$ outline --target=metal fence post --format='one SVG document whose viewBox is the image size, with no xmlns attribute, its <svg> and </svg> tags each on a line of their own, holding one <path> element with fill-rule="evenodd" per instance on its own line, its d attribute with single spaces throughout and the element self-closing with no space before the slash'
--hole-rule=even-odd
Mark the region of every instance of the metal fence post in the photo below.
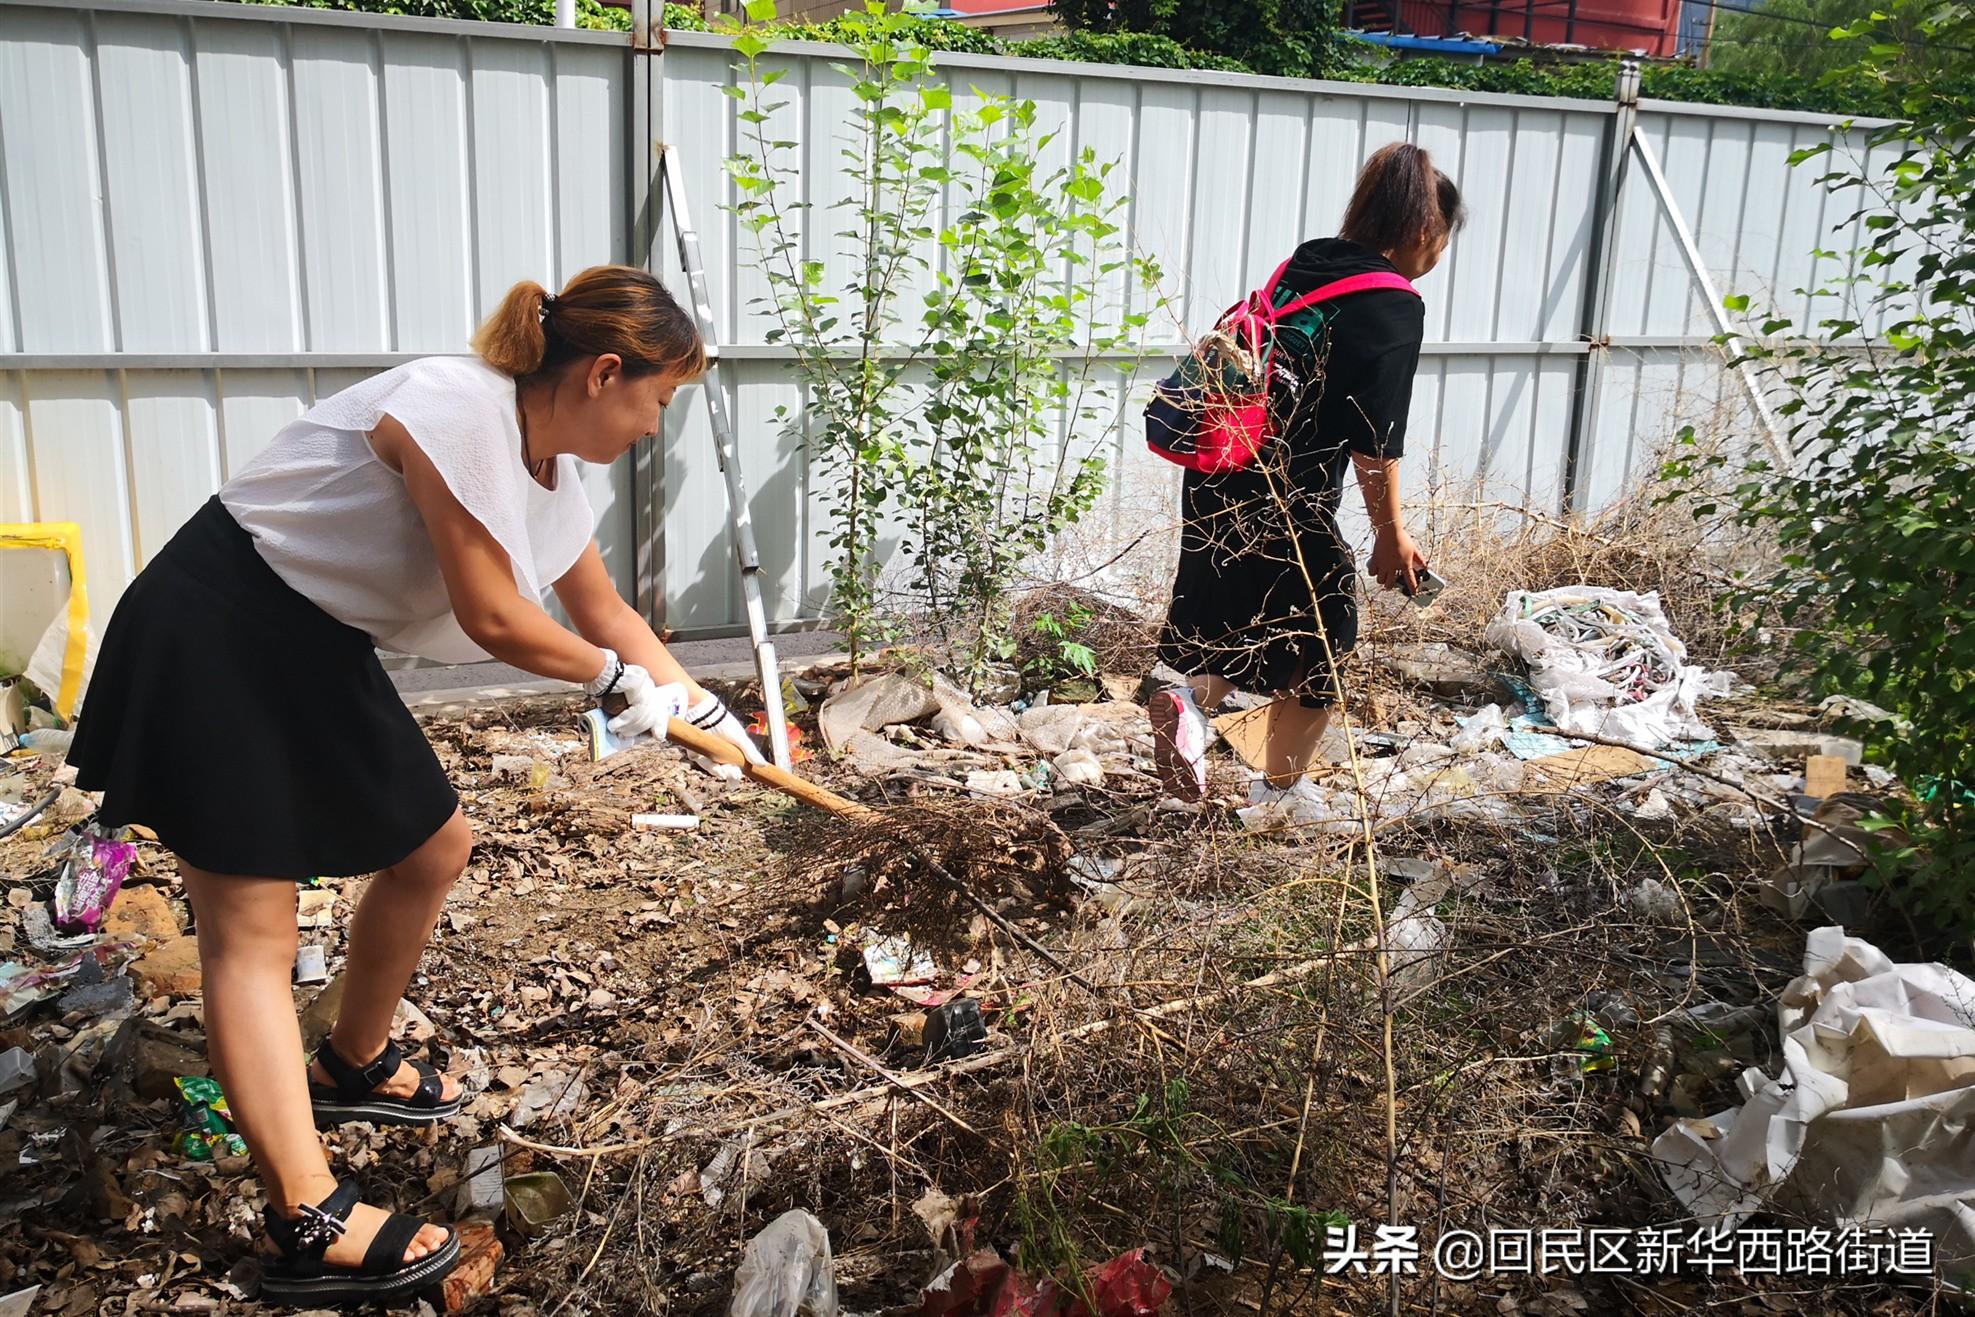
<svg viewBox="0 0 1975 1317">
<path fill-rule="evenodd" d="M 629 54 L 631 124 L 627 137 L 627 260 L 655 273 L 662 271 L 660 171 L 659 145 L 663 135 L 663 0 L 632 0 L 633 28 Z M 662 508 L 665 495 L 664 434 L 636 446 L 631 455 L 632 468 L 634 604 L 658 631 L 665 623 L 665 597 L 661 587 L 665 564 Z"/>
<path fill-rule="evenodd" d="M 1738 372 L 1763 431 L 1764 440 L 1783 471 L 1795 467 L 1795 454 L 1791 451 L 1774 408 L 1770 404 L 1755 366 L 1747 355 L 1748 343 L 1729 321 L 1720 291 L 1704 262 L 1695 237 L 1667 181 L 1657 156 L 1645 138 L 1635 136 L 1631 146 L 1639 156 L 1642 170 L 1676 236 L 1694 282 L 1698 288 L 1728 360 Z"/>
<path fill-rule="evenodd" d="M 1603 150 L 1583 308 L 1581 338 L 1589 344 L 1589 350 L 1580 360 L 1561 496 L 1561 511 L 1567 513 L 1578 505 L 1588 445 L 1594 441 L 1600 403 L 1609 363 L 1609 323 L 1615 261 L 1619 197 L 1637 121 L 1640 80 L 1640 62 L 1629 58 L 1621 62 L 1616 84 L 1613 115 Z"/>
</svg>

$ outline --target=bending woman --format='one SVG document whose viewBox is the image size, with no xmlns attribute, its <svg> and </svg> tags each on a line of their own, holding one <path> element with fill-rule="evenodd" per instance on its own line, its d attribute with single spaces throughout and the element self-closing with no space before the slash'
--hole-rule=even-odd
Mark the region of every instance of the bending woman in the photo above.
<svg viewBox="0 0 1975 1317">
<path fill-rule="evenodd" d="M 603 266 L 581 273 L 556 297 L 530 281 L 517 285 L 474 339 L 479 358 L 429 358 L 403 365 L 317 403 L 219 491 L 141 572 L 112 615 L 71 756 L 82 788 L 102 791 L 105 824 L 145 823 L 175 854 L 196 917 L 210 1058 L 267 1190 L 264 1291 L 270 1299 L 314 1305 L 396 1299 L 440 1280 L 458 1257 L 454 1230 L 360 1203 L 357 1185 L 331 1174 L 316 1128 L 340 1121 L 429 1125 L 458 1112 L 457 1083 L 401 1055 L 389 1036 L 394 1012 L 473 842 L 453 787 L 378 661 L 376 647 L 452 662 L 492 658 L 631 701 L 613 730 L 661 735 L 674 713 L 719 733 L 757 762 L 761 755 L 719 699 L 697 686 L 616 590 L 601 559 L 577 461 L 608 464 L 660 429 L 665 406 L 706 364 L 695 327 L 659 282 L 639 269 Z M 340 1015 L 310 1064 L 305 1062 L 290 990 L 298 880 L 374 873 L 352 917 Z M 221 690 L 232 703 L 225 736 L 191 725 L 182 709 L 189 689 Z M 574 628 L 555 623 L 539 601 L 551 584 Z"/>
<path fill-rule="evenodd" d="M 1253 468 L 1209 475 L 1189 470 L 1184 480 L 1181 554 L 1158 656 L 1190 680 L 1153 697 L 1150 709 L 1161 776 L 1168 790 L 1190 801 L 1206 794 L 1205 751 L 1211 736 L 1206 714 L 1235 690 L 1273 693 L 1263 744 L 1267 788 L 1289 789 L 1310 769 L 1337 697 L 1335 663 L 1356 644 L 1355 560 L 1336 527 L 1336 511 L 1349 455 L 1376 534 L 1369 569 L 1382 586 L 1414 589 L 1427 562 L 1403 527 L 1398 470 L 1425 321 L 1420 297 L 1400 289 L 1372 289 L 1344 295 L 1287 320 L 1277 331 L 1270 407 L 1276 441 Z M 1352 275 L 1387 271 L 1415 281 L 1435 267 L 1465 215 L 1457 188 L 1418 147 L 1400 143 L 1381 148 L 1363 165 L 1337 237 L 1309 240 L 1296 249 L 1278 287 L 1278 305 Z"/>
</svg>

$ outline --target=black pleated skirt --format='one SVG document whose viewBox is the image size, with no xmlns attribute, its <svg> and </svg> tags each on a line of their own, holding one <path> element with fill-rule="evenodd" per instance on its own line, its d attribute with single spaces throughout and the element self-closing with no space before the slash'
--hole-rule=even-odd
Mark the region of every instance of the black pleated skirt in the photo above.
<svg viewBox="0 0 1975 1317">
<path fill-rule="evenodd" d="M 1356 646 L 1358 627 L 1355 560 L 1335 525 L 1335 491 L 1320 478 L 1299 480 L 1248 469 L 1215 476 L 1189 471 L 1184 482 L 1181 546 L 1170 607 L 1157 650 L 1161 662 L 1187 675 L 1212 674 L 1245 692 L 1296 696 L 1308 707 L 1328 707 L 1335 702 L 1334 664 Z"/>
<path fill-rule="evenodd" d="M 123 594 L 105 632 L 69 757 L 81 789 L 104 792 L 102 821 L 108 825 L 143 824 L 185 862 L 209 872 L 293 880 L 372 873 L 405 859 L 446 824 L 459 802 L 426 738 L 382 669 L 369 636 L 330 617 L 278 577 L 216 496 L 188 521 Z"/>
</svg>

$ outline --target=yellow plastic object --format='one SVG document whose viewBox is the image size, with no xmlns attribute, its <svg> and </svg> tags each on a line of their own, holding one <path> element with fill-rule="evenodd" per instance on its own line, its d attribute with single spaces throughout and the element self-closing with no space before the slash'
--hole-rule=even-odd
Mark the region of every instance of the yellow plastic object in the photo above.
<svg viewBox="0 0 1975 1317">
<path fill-rule="evenodd" d="M 66 556 L 69 575 L 69 591 L 66 609 L 66 643 L 63 653 L 59 689 L 53 693 L 55 710 L 65 721 L 72 720 L 82 691 L 88 647 L 88 610 L 81 527 L 73 522 L 0 523 L 0 549 L 25 548 L 59 551 Z"/>
</svg>

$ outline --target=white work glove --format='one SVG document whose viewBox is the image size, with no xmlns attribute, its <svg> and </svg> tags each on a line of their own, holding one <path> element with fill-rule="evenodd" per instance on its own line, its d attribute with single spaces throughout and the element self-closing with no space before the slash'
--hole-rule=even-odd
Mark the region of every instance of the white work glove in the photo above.
<svg viewBox="0 0 1975 1317">
<path fill-rule="evenodd" d="M 670 720 L 684 713 L 687 697 L 686 688 L 680 683 L 655 684 L 641 669 L 632 668 L 644 677 L 644 685 L 639 694 L 632 696 L 629 707 L 610 721 L 609 730 L 615 735 L 626 738 L 648 735 L 661 742 L 666 739 Z"/>
<path fill-rule="evenodd" d="M 685 711 L 684 718 L 695 726 L 732 743 L 749 763 L 762 764 L 768 762 L 737 718 L 717 695 L 708 691 L 702 701 Z M 693 761 L 704 770 L 725 781 L 739 781 L 743 776 L 738 765 L 717 762 L 696 754 L 690 754 Z"/>
<path fill-rule="evenodd" d="M 611 695 L 622 696 L 629 706 L 609 721 L 609 731 L 625 739 L 648 734 L 661 741 L 665 740 L 669 719 L 683 713 L 686 701 L 685 687 L 677 683 L 657 684 L 642 666 L 622 662 L 614 652 L 605 648 L 603 669 L 586 687 L 587 694 L 600 700 Z"/>
</svg>

